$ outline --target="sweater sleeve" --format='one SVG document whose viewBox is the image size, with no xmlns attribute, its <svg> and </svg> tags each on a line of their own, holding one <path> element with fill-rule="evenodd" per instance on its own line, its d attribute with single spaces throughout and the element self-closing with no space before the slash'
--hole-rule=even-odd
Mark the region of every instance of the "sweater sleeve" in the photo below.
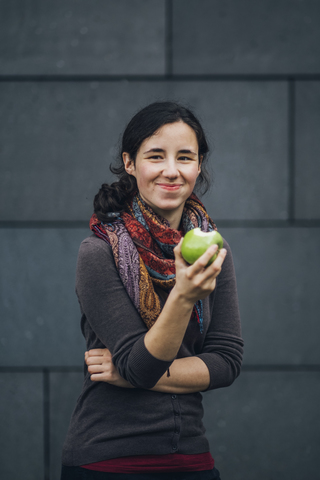
<svg viewBox="0 0 320 480">
<path fill-rule="evenodd" d="M 231 250 L 227 242 L 224 239 L 224 246 L 227 250 L 227 255 L 217 280 L 217 286 L 210 299 L 211 305 L 211 321 L 209 326 L 201 353 L 197 357 L 201 358 L 207 366 L 210 374 L 210 384 L 207 390 L 230 386 L 240 373 L 243 351 L 243 341 L 241 337 L 241 331 L 236 280 Z"/>
<path fill-rule="evenodd" d="M 78 257 L 76 279 L 76 291 L 82 312 L 95 336 L 100 340 L 102 346 L 94 348 L 108 348 L 112 355 L 113 361 L 121 376 L 134 386 L 146 389 L 152 388 L 166 371 L 172 363 L 154 358 L 145 347 L 144 338 L 147 328 L 137 310 L 133 304 L 120 278 L 115 264 L 110 246 L 105 241 L 92 236 L 81 243 Z"/>
</svg>

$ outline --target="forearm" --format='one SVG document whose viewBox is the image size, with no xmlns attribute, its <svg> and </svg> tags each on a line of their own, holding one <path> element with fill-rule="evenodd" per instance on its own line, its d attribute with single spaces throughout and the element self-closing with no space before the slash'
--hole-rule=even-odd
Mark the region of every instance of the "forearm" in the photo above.
<svg viewBox="0 0 320 480">
<path fill-rule="evenodd" d="M 210 381 L 210 376 L 209 371 L 205 363 L 199 357 L 186 357 L 174 360 L 174 361 L 170 367 L 170 377 L 167 373 L 163 375 L 155 386 L 150 390 L 166 393 L 185 394 L 203 391 L 209 387 Z"/>
<path fill-rule="evenodd" d="M 186 301 L 174 288 L 169 295 L 161 313 L 153 327 L 146 333 L 144 341 L 147 349 L 155 358 L 167 361 L 174 359 L 178 352 L 180 347 L 192 313 L 193 303 Z"/>
<path fill-rule="evenodd" d="M 170 375 L 164 374 L 155 386 L 150 389 L 158 392 L 183 394 L 202 391 L 207 389 L 210 383 L 210 375 L 206 365 L 199 357 L 187 357 L 174 360 L 170 367 Z M 132 384 L 121 377 L 117 369 L 112 362 L 112 355 L 108 349 L 93 349 L 85 353 L 85 359 L 92 381 L 101 381 L 109 383 L 122 388 L 135 388 Z"/>
<path fill-rule="evenodd" d="M 212 264 L 208 266 L 208 262 L 217 249 L 217 245 L 209 247 L 205 253 L 192 265 L 190 266 L 184 261 L 181 255 L 181 241 L 178 246 L 174 249 L 176 261 L 176 282 L 175 286 L 171 291 L 162 310 L 157 320 L 150 330 L 146 334 L 144 340 L 145 346 L 152 356 L 157 359 L 169 362 L 173 360 L 176 356 L 182 343 L 192 312 L 193 306 L 198 300 L 206 298 L 215 288 L 216 284 L 216 278 L 219 274 L 226 254 L 226 249 L 221 249 L 216 259 Z"/>
</svg>

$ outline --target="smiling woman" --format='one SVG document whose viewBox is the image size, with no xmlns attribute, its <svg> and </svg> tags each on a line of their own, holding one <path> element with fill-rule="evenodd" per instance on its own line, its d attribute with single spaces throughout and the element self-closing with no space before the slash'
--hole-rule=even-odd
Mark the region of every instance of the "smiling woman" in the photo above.
<svg viewBox="0 0 320 480">
<path fill-rule="evenodd" d="M 200 258 L 190 265 L 181 257 L 181 245 L 184 234 L 198 227 L 204 232 L 213 232 L 217 229 L 193 190 L 198 186 L 208 186 L 208 177 L 205 170 L 208 148 L 202 127 L 191 111 L 171 101 L 151 104 L 136 114 L 125 129 L 119 158 L 120 164 L 111 170 L 119 176 L 119 181 L 111 185 L 103 184 L 94 201 L 94 214 L 89 222 L 93 235 L 83 241 L 80 248 L 77 267 L 76 289 L 81 309 L 81 327 L 87 343 L 86 366 L 83 388 L 72 417 L 63 451 L 62 479 L 164 480 L 211 480 L 220 478 L 212 457 L 202 421 L 203 412 L 200 392 L 230 385 L 240 373 L 243 343 L 241 337 L 236 284 L 231 252 L 226 241 L 218 253 L 217 245 L 210 246 Z M 216 254 L 215 260 L 208 266 L 209 260 Z"/>
<path fill-rule="evenodd" d="M 137 113 L 128 124 L 123 135 L 121 148 L 118 157 L 118 165 L 109 167 L 113 173 L 118 176 L 119 180 L 111 185 L 103 184 L 99 192 L 96 196 L 94 206 L 96 214 L 101 221 L 106 220 L 109 218 L 106 214 L 114 211 L 121 212 L 128 197 L 137 190 L 137 183 L 135 177 L 127 173 L 124 161 L 124 154 L 135 164 L 138 153 L 138 150 L 148 153 L 148 148 L 142 149 L 140 148 L 145 140 L 156 140 L 161 129 L 166 126 L 172 126 L 177 123 L 182 123 L 186 126 L 190 127 L 196 137 L 196 149 L 191 153 L 197 154 L 198 158 L 201 163 L 201 170 L 197 179 L 196 186 L 196 190 L 204 194 L 210 186 L 210 179 L 206 167 L 209 149 L 204 132 L 200 123 L 191 111 L 178 104 L 170 102 L 159 102 L 148 106 Z M 183 149 L 181 158 L 181 162 L 191 155 L 190 154 L 188 147 L 186 152 L 184 148 Z M 149 148 L 160 148 L 153 153 L 162 155 L 165 152 L 160 152 L 161 148 L 157 145 L 153 145 Z"/>
<path fill-rule="evenodd" d="M 197 139 L 195 132 L 191 127 L 180 120 L 174 123 L 165 125 L 155 134 L 143 141 L 137 153 L 135 162 L 127 151 L 123 153 L 123 159 L 126 172 L 135 177 L 140 196 L 156 213 L 169 221 L 171 227 L 178 230 L 185 202 L 192 193 L 201 170 Z"/>
</svg>

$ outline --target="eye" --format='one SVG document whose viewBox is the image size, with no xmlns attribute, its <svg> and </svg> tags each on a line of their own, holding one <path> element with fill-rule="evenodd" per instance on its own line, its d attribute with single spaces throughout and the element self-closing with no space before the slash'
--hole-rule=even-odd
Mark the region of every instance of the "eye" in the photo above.
<svg viewBox="0 0 320 480">
<path fill-rule="evenodd" d="M 162 156 L 158 155 L 154 155 L 148 158 L 155 159 L 162 159 Z"/>
<path fill-rule="evenodd" d="M 185 161 L 192 160 L 191 158 L 186 156 L 181 156 L 183 157 L 179 157 L 179 160 Z"/>
</svg>

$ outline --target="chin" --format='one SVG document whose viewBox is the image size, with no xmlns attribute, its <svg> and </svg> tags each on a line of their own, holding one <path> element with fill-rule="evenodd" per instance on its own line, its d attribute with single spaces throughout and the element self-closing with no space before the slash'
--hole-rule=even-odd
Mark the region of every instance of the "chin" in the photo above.
<svg viewBox="0 0 320 480">
<path fill-rule="evenodd" d="M 178 208 L 183 204 L 185 203 L 185 200 L 180 201 L 172 200 L 165 200 L 167 201 L 154 202 L 154 205 L 158 208 L 164 210 L 174 210 Z"/>
</svg>

